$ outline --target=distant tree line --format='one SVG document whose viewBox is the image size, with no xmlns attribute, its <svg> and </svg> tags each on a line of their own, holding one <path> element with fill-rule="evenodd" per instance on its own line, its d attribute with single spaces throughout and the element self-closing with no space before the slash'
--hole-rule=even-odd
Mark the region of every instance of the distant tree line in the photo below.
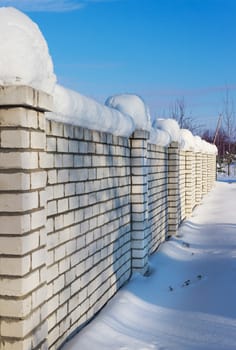
<svg viewBox="0 0 236 350">
<path fill-rule="evenodd" d="M 215 130 L 206 129 L 204 125 L 197 122 L 196 118 L 192 117 L 191 113 L 187 112 L 186 106 L 184 98 L 179 99 L 171 106 L 169 115 L 170 114 L 171 118 L 177 120 L 181 128 L 188 129 L 195 135 L 199 135 L 208 142 L 213 143 L 217 146 L 218 150 L 218 163 L 223 165 L 223 163 L 228 165 L 228 174 L 229 172 L 229 165 L 235 160 L 236 162 L 236 114 L 235 110 L 234 101 L 230 94 L 229 89 L 226 85 L 225 90 L 225 94 L 223 100 L 223 104 L 222 111 L 219 117 L 218 124 Z"/>
<path fill-rule="evenodd" d="M 219 158 L 223 160 L 225 158 L 230 157 L 233 159 L 236 154 L 236 117 L 234 103 L 233 99 L 230 95 L 229 90 L 226 86 L 224 101 L 223 99 L 223 109 L 221 114 L 219 117 L 219 124 L 214 132 L 210 130 L 205 130 L 202 134 L 202 138 L 209 142 L 215 143 L 218 149 Z"/>
</svg>

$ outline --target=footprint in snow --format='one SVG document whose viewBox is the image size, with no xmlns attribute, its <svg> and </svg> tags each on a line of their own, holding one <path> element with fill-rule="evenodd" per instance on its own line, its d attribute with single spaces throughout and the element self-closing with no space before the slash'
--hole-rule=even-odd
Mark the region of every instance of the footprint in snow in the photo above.
<svg viewBox="0 0 236 350">
<path fill-rule="evenodd" d="M 187 248 L 191 247 L 190 246 L 190 244 L 188 242 L 182 241 L 182 245 Z"/>
<path fill-rule="evenodd" d="M 169 285 L 168 289 L 170 291 L 168 292 L 173 292 L 177 289 L 190 286 L 190 285 L 193 286 L 195 285 L 202 280 L 204 280 L 206 279 L 202 274 L 198 274 L 197 276 L 190 280 L 190 279 L 185 280 L 181 285 L 182 286 L 175 286 Z"/>
</svg>

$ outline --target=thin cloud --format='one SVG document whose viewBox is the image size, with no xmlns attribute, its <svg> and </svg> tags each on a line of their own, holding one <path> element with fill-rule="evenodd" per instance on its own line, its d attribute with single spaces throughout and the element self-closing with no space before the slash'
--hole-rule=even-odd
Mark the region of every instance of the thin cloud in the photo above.
<svg viewBox="0 0 236 350">
<path fill-rule="evenodd" d="M 8 6 L 15 7 L 23 11 L 28 12 L 65 12 L 78 10 L 84 7 L 89 4 L 96 3 L 109 2 L 120 1 L 122 0 L 33 0 L 35 1 L 29 0 L 0 0 L 0 6 Z"/>
</svg>

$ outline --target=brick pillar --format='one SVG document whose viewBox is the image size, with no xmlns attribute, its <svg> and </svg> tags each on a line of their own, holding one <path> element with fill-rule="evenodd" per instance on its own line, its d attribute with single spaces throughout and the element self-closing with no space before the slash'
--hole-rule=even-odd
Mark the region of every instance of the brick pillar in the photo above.
<svg viewBox="0 0 236 350">
<path fill-rule="evenodd" d="M 181 217 L 180 202 L 179 178 L 179 148 L 177 142 L 172 142 L 169 147 L 168 152 L 168 235 L 176 235 L 180 223 Z"/>
<path fill-rule="evenodd" d="M 203 197 L 207 192 L 207 156 L 208 158 L 207 154 L 203 153 L 205 154 L 202 154 L 202 191 Z"/>
<path fill-rule="evenodd" d="M 195 179 L 195 186 L 196 190 L 195 195 L 195 200 L 196 204 L 199 204 L 201 202 L 202 196 L 202 154 L 200 153 L 196 153 L 195 156 L 195 164 L 196 164 L 195 168 L 195 172 L 196 176 Z"/>
<path fill-rule="evenodd" d="M 181 211 L 180 221 L 184 220 L 185 218 L 185 179 L 185 151 L 180 151 L 179 166 L 179 181 L 180 199 L 180 213 Z"/>
<path fill-rule="evenodd" d="M 149 136 L 148 131 L 136 130 L 131 139 L 131 209 L 132 231 L 131 235 L 132 259 L 132 267 L 133 271 L 137 271 L 143 274 L 147 271 L 148 267 L 149 234 L 148 225 L 148 177 L 147 154 L 147 147 Z"/>
<path fill-rule="evenodd" d="M 186 200 L 186 206 L 185 210 L 186 214 L 186 217 L 191 216 L 193 208 L 194 208 L 195 204 L 195 156 L 193 152 L 191 151 L 186 151 Z"/>
<path fill-rule="evenodd" d="M 207 191 L 209 192 L 212 188 L 214 184 L 216 177 L 216 156 L 213 154 L 207 154 Z"/>
<path fill-rule="evenodd" d="M 45 119 L 44 112 L 51 107 L 51 98 L 46 94 L 25 86 L 0 87 L 0 138 L 1 142 L 0 155 L 0 288 L 0 350 L 15 350 L 46 349 L 47 326 L 46 321 L 47 314 L 46 295 L 46 268 L 45 197 L 46 175 L 40 164 L 45 148 Z"/>
</svg>

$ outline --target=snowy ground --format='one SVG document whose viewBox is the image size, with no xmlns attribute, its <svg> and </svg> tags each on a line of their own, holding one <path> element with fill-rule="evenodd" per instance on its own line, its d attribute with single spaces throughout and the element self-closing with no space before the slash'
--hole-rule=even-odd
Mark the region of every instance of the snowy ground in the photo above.
<svg viewBox="0 0 236 350">
<path fill-rule="evenodd" d="M 157 253 L 150 258 L 151 273 L 149 277 L 134 276 L 130 282 L 121 290 L 93 321 L 68 343 L 64 346 L 62 350 L 136 350 L 163 349 L 184 350 L 202 349 L 223 350 L 236 349 L 236 207 L 236 183 L 218 182 L 212 192 L 205 197 L 202 205 L 195 209 L 192 217 L 181 226 L 178 236 L 163 244 Z"/>
</svg>

